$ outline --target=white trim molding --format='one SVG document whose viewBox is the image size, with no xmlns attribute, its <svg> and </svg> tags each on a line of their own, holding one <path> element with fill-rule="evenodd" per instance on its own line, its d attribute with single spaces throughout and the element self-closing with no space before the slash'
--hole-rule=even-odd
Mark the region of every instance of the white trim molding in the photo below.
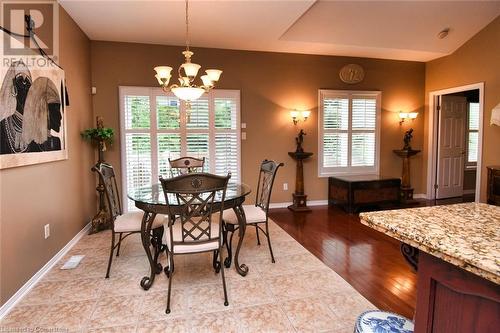
<svg viewBox="0 0 500 333">
<path fill-rule="evenodd" d="M 484 108 L 484 82 L 480 82 L 472 84 L 435 91 L 429 92 L 428 135 L 428 149 L 427 156 L 428 160 L 427 173 L 427 199 L 432 200 L 435 198 L 435 194 L 434 185 L 436 177 L 437 155 L 437 146 L 438 138 L 437 134 L 438 126 L 436 107 L 436 101 L 443 95 L 472 90 L 479 90 L 479 120 L 478 143 L 477 168 L 476 177 L 475 202 L 479 202 L 480 198 L 482 156 L 482 152 Z"/>
<path fill-rule="evenodd" d="M 8 300 L 0 307 L 0 320 L 2 320 L 14 307 L 23 297 L 27 295 L 30 290 L 57 264 L 60 259 L 64 257 L 69 251 L 83 236 L 87 234 L 90 228 L 91 223 L 89 223 L 80 231 L 53 257 L 37 272 Z"/>
<path fill-rule="evenodd" d="M 270 203 L 269 206 L 270 209 L 281 208 L 286 208 L 289 206 L 293 204 L 293 202 L 282 202 L 280 203 Z M 309 206 L 321 206 L 328 205 L 328 200 L 310 200 L 312 201 L 308 201 L 307 204 Z"/>
</svg>

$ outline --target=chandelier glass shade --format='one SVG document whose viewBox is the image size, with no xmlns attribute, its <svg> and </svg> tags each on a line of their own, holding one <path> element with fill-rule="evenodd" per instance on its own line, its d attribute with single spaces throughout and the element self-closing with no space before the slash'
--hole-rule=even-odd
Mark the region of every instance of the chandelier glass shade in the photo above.
<svg viewBox="0 0 500 333">
<path fill-rule="evenodd" d="M 174 84 L 168 85 L 172 77 L 171 72 L 173 68 L 168 66 L 158 66 L 154 68 L 156 74 L 155 76 L 159 84 L 165 92 L 171 91 L 178 99 L 189 103 L 201 97 L 203 93 L 207 92 L 213 88 L 220 78 L 222 71 L 217 69 L 209 69 L 205 70 L 205 74 L 200 77 L 201 81 L 201 85 L 196 85 L 194 82 L 202 65 L 190 62 L 194 53 L 189 48 L 189 31 L 188 0 L 185 1 L 186 23 L 186 50 L 182 52 L 185 58 L 185 62 L 178 67 L 178 78 L 179 84 Z"/>
</svg>

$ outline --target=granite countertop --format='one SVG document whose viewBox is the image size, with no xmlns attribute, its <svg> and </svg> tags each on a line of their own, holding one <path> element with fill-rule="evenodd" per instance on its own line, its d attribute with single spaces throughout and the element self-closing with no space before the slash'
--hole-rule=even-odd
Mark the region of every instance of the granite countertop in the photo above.
<svg viewBox="0 0 500 333">
<path fill-rule="evenodd" d="M 460 204 L 372 212 L 360 214 L 361 223 L 409 245 L 498 284 L 500 284 L 500 207 L 478 203 L 464 203 Z"/>
</svg>

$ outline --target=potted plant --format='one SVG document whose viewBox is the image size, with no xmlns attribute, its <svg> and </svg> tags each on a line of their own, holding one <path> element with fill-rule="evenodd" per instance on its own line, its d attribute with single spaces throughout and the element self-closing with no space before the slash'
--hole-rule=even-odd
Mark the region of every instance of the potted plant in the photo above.
<svg viewBox="0 0 500 333">
<path fill-rule="evenodd" d="M 82 138 L 90 142 L 98 147 L 98 164 L 103 162 L 103 152 L 106 151 L 106 144 L 110 144 L 113 142 L 114 134 L 114 129 L 110 128 L 104 127 L 102 118 L 97 116 L 96 120 L 97 124 L 96 128 L 90 128 L 83 131 L 81 133 Z"/>
</svg>

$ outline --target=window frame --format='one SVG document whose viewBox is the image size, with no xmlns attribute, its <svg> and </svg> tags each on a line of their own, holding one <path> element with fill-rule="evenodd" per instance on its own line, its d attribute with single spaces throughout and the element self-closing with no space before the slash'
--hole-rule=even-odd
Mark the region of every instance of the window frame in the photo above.
<svg viewBox="0 0 500 333">
<path fill-rule="evenodd" d="M 361 175 L 379 175 L 380 165 L 380 139 L 381 117 L 381 91 L 367 91 L 318 89 L 318 177 L 340 176 Z M 340 98 L 348 98 L 348 104 L 349 116 L 347 133 L 348 135 L 348 152 L 347 156 L 348 164 L 346 167 L 323 167 L 324 157 L 324 137 L 325 131 L 323 125 L 323 100 L 326 98 Z M 375 138 L 375 147 L 374 166 L 351 166 L 352 160 L 352 134 L 359 131 L 352 129 L 352 99 L 357 96 L 374 97 L 376 101 Z M 366 130 L 362 130 L 358 132 L 366 132 Z"/>
<path fill-rule="evenodd" d="M 208 133 L 208 154 L 210 157 L 210 165 L 203 168 L 205 172 L 215 173 L 215 136 L 219 133 L 232 133 L 236 132 L 236 142 L 238 143 L 237 156 L 237 166 L 238 172 L 237 179 L 232 178 L 230 182 L 241 182 L 242 177 L 241 170 L 241 105 L 240 90 L 218 89 L 213 89 L 207 93 L 209 109 L 209 122 L 208 129 L 202 128 L 187 128 L 185 115 L 186 109 L 184 102 L 180 102 L 179 109 L 179 129 L 159 129 L 157 123 L 157 105 L 156 96 L 163 96 L 172 97 L 176 98 L 174 94 L 170 92 L 164 92 L 161 88 L 155 87 L 127 86 L 119 86 L 119 106 L 120 128 L 120 136 L 121 186 L 124 200 L 122 200 L 124 213 L 128 210 L 128 205 L 126 201 L 128 191 L 127 178 L 126 145 L 126 134 L 131 133 L 142 133 L 150 135 L 151 155 L 151 180 L 152 184 L 159 182 L 158 137 L 159 134 L 179 134 L 181 139 L 181 156 L 186 156 L 187 144 L 187 134 Z M 126 95 L 149 96 L 150 118 L 150 128 L 145 129 L 126 129 L 125 98 Z M 236 129 L 220 129 L 215 128 L 215 111 L 214 107 L 216 98 L 234 98 L 236 101 Z"/>
</svg>

